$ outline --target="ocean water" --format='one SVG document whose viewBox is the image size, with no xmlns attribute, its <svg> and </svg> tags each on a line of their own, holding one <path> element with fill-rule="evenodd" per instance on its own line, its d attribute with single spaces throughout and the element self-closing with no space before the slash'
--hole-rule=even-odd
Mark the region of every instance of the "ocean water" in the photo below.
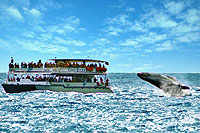
<svg viewBox="0 0 200 133">
<path fill-rule="evenodd" d="M 26 92 L 15 94 L 8 94 L 4 92 L 2 86 L 0 86 L 0 132 L 76 132 L 200 132 L 200 73 L 181 73 L 167 74 L 176 77 L 177 80 L 191 87 L 192 96 L 180 97 L 175 97 L 163 96 L 163 92 L 157 88 L 138 78 L 136 74 L 132 73 L 108 73 L 113 92 L 115 93 L 109 94 L 87 94 L 75 93 L 53 92 L 49 91 L 43 92 L 38 91 L 30 92 Z M 6 78 L 6 74 L 0 74 L 0 85 Z"/>
</svg>

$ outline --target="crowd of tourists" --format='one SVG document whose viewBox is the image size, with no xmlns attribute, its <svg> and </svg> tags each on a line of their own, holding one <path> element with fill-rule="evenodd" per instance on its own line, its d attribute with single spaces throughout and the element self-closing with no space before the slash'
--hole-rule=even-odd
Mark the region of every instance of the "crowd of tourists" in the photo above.
<svg viewBox="0 0 200 133">
<path fill-rule="evenodd" d="M 28 63 L 24 62 L 21 62 L 21 67 L 20 67 L 19 63 L 13 63 L 11 59 L 11 63 L 9 63 L 9 68 L 39 68 L 43 68 L 43 65 L 40 59 L 37 63 L 33 63 L 33 61 Z"/>
<path fill-rule="evenodd" d="M 23 79 L 30 79 L 32 81 L 42 81 L 57 82 L 83 82 L 83 81 L 76 79 L 71 78 L 73 77 L 57 77 L 53 76 L 55 77 L 49 76 L 34 76 L 36 77 L 28 75 L 26 77 L 22 76 L 21 78 L 17 76 L 17 77 L 8 78 L 8 81 L 11 81 L 16 82 L 14 81 L 20 82 L 22 78 Z M 93 81 L 88 77 L 87 82 L 92 82 L 97 83 L 98 87 L 100 84 L 100 83 L 103 84 L 108 85 L 108 80 L 109 82 L 108 77 L 105 81 L 105 84 L 103 79 L 101 76 L 99 80 L 95 77 Z"/>
<path fill-rule="evenodd" d="M 60 62 L 57 63 L 53 62 L 54 63 L 50 62 L 46 62 L 43 66 L 43 64 L 40 59 L 37 63 L 32 62 L 34 61 L 28 63 L 24 62 L 21 62 L 21 66 L 20 67 L 19 63 L 13 63 L 13 61 L 11 58 L 11 63 L 9 63 L 9 68 L 52 68 L 56 67 L 67 68 L 86 68 L 88 72 L 89 71 L 93 71 L 94 68 L 96 68 L 96 71 L 99 72 L 106 72 L 107 70 L 104 65 L 103 63 L 103 66 L 100 62 L 97 66 L 97 63 L 93 63 L 89 64 L 86 65 L 85 63 L 71 62 L 64 63 Z"/>
<path fill-rule="evenodd" d="M 52 77 L 42 76 L 44 77 L 40 76 L 34 76 L 36 77 L 32 76 L 27 75 L 26 77 L 20 77 L 22 78 L 16 77 L 15 79 L 15 77 L 7 79 L 10 81 L 18 81 L 18 82 L 22 80 L 20 79 L 30 79 L 32 81 L 43 81 L 58 82 L 72 82 L 72 78 L 57 77 Z"/>
</svg>

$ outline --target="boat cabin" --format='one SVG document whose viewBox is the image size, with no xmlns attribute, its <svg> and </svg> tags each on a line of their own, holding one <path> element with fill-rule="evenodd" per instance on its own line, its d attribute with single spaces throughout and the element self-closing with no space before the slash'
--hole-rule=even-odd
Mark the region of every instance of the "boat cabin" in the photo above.
<svg viewBox="0 0 200 133">
<path fill-rule="evenodd" d="M 107 69 L 105 66 L 110 64 L 108 62 L 99 60 L 85 59 L 49 59 L 49 62 L 45 62 L 44 65 L 40 59 L 37 63 L 31 62 L 25 63 L 27 62 L 21 62 L 20 66 L 19 63 L 14 63 L 13 59 L 12 57 L 10 65 L 9 66 L 9 74 L 8 81 L 19 81 L 22 79 L 29 79 L 32 81 L 39 81 L 60 82 L 87 82 L 94 83 L 98 82 L 103 84 L 104 83 L 108 84 L 108 80 L 106 76 L 107 72 L 106 74 Z"/>
</svg>

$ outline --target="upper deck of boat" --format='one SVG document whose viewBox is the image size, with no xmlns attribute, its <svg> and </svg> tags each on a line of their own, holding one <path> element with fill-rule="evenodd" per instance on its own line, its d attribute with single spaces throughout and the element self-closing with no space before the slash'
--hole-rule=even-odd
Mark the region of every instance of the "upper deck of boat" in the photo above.
<svg viewBox="0 0 200 133">
<path fill-rule="evenodd" d="M 13 63 L 12 59 L 11 62 L 9 65 L 9 73 L 25 73 L 29 74 L 30 73 L 49 74 L 82 74 L 95 75 L 99 75 L 106 74 L 107 68 L 104 66 L 106 65 L 110 64 L 109 63 L 105 61 L 88 59 L 49 59 L 50 61 L 54 61 L 52 62 L 47 62 L 43 65 L 40 59 L 39 62 L 36 63 L 30 62 L 29 63 L 21 62 L 21 66 L 19 66 L 19 63 Z"/>
</svg>

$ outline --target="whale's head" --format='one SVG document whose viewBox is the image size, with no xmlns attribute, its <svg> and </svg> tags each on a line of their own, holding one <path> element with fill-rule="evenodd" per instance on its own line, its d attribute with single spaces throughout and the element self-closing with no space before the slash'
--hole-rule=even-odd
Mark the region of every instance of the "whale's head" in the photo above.
<svg viewBox="0 0 200 133">
<path fill-rule="evenodd" d="M 153 73 L 141 72 L 142 73 L 137 73 L 137 76 L 142 79 L 154 85 L 159 88 L 160 88 L 161 84 L 162 86 L 162 82 L 163 78 L 162 75 L 161 75 L 157 73 Z"/>
</svg>

